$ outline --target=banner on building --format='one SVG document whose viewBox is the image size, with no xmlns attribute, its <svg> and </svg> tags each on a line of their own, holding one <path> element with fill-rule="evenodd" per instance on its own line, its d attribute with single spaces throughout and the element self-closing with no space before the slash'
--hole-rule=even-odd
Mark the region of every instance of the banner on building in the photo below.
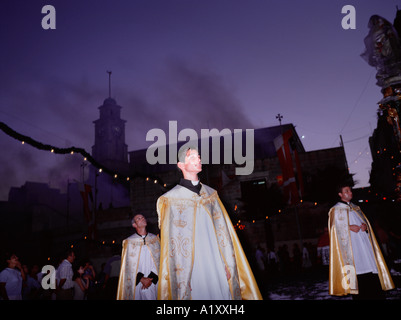
<svg viewBox="0 0 401 320">
<path fill-rule="evenodd" d="M 285 199 L 290 205 L 297 204 L 302 197 L 303 193 L 303 185 L 301 167 L 298 153 L 295 147 L 290 146 L 292 145 L 293 134 L 292 130 L 288 130 L 281 135 L 280 135 L 274 139 L 274 143 L 277 154 L 282 172 L 282 183 L 284 194 Z M 295 171 L 294 168 L 294 161 L 295 163 Z"/>
</svg>

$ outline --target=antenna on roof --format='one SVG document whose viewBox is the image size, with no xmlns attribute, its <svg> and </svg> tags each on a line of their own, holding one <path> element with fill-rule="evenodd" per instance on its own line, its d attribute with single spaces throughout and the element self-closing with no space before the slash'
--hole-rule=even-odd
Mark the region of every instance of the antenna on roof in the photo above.
<svg viewBox="0 0 401 320">
<path fill-rule="evenodd" d="M 107 71 L 107 72 L 109 75 L 109 98 L 111 98 L 111 77 L 112 71 Z"/>
</svg>

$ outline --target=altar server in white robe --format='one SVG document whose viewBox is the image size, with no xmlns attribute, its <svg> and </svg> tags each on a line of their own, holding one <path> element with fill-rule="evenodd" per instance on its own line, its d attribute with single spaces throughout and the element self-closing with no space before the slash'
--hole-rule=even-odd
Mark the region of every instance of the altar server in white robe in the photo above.
<svg viewBox="0 0 401 320">
<path fill-rule="evenodd" d="M 132 226 L 136 229 L 136 233 L 124 240 L 121 258 L 121 265 L 118 289 L 117 292 L 117 300 L 157 300 L 157 289 L 160 252 L 160 242 L 158 237 L 152 233 L 148 233 L 146 229 L 147 225 L 146 218 L 141 214 L 136 214 L 132 220 Z"/>
<path fill-rule="evenodd" d="M 354 299 L 384 299 L 383 291 L 394 289 L 394 284 L 369 221 L 360 208 L 351 202 L 353 196 L 352 191 L 349 185 L 344 184 L 339 187 L 338 194 L 341 200 L 329 210 L 330 261 L 329 270 L 329 293 L 332 295 L 346 295 L 351 294 Z"/>
<path fill-rule="evenodd" d="M 243 299 L 262 299 L 261 295 L 248 262 L 229 217 L 215 190 L 201 183 L 198 178 L 198 174 L 202 169 L 202 164 L 197 150 L 193 148 L 183 149 L 179 154 L 178 165 L 184 177 L 177 186 L 159 198 L 157 202 L 157 208 L 161 233 L 161 252 L 158 295 L 158 299 L 189 300 L 220 300 Z"/>
</svg>

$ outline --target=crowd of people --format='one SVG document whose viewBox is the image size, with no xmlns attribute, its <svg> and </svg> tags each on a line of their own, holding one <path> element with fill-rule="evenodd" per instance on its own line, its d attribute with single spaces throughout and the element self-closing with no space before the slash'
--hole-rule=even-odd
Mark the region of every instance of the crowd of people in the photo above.
<svg viewBox="0 0 401 320">
<path fill-rule="evenodd" d="M 119 246 L 107 261 L 101 265 L 100 270 L 96 270 L 91 262 L 76 256 L 74 250 L 68 250 L 58 265 L 54 267 L 55 288 L 45 286 L 51 282 L 48 271 L 43 270 L 43 266 L 37 264 L 27 265 L 14 253 L 7 253 L 2 260 L 4 265 L 0 270 L 0 299 L 9 300 L 115 300 L 116 298 L 121 259 Z M 298 243 L 294 243 L 290 249 L 287 244 L 280 245 L 276 251 L 270 248 L 265 249 L 261 246 L 257 246 L 255 254 L 255 272 L 259 285 L 263 287 L 270 282 L 284 277 L 318 270 L 328 272 L 329 256 L 329 241 L 327 227 L 315 245 L 309 242 L 303 244 L 302 251 Z"/>
<path fill-rule="evenodd" d="M 6 253 L 3 257 L 4 268 L 0 269 L 0 300 L 107 300 L 115 300 L 117 288 L 120 265 L 120 255 L 116 254 L 101 266 L 101 270 L 96 271 L 90 260 L 77 259 L 74 251 L 71 249 L 65 252 L 64 256 L 57 266 L 47 265 L 41 266 L 37 264 L 28 265 L 23 263 L 15 253 Z"/>
<path fill-rule="evenodd" d="M 2 259 L 6 266 L 0 273 L 0 298 L 6 300 L 73 300 L 100 299 L 115 300 L 117 290 L 121 259 L 117 251 L 106 263 L 102 264 L 101 270 L 96 271 L 90 260 L 82 260 L 80 257 L 76 258 L 74 250 L 67 250 L 59 265 L 54 267 L 55 274 L 48 276 L 50 272 L 42 271 L 43 267 L 36 264 L 30 265 L 24 264 L 15 253 L 8 254 Z M 286 275 L 299 272 L 319 264 L 321 260 L 316 255 L 316 248 L 309 244 L 300 250 L 297 244 L 294 244 L 291 258 L 286 245 L 281 246 L 277 252 L 269 249 L 267 253 L 259 245 L 256 251 L 256 259 L 260 284 L 262 285 L 264 280 L 280 274 Z M 51 276 L 54 276 L 55 288 L 51 286 Z"/>
</svg>

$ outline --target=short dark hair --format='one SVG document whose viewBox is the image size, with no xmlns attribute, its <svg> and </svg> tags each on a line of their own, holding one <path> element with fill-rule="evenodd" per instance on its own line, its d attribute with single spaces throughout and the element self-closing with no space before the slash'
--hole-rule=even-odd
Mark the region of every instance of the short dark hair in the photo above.
<svg viewBox="0 0 401 320">
<path fill-rule="evenodd" d="M 7 260 L 11 260 L 10 259 L 13 254 L 14 253 L 8 252 L 2 252 L 1 255 L 0 268 L 1 268 L 0 270 L 2 270 L 7 267 L 8 267 L 8 265 Z"/>
<path fill-rule="evenodd" d="M 10 260 L 13 255 L 19 256 L 15 253 L 17 252 L 11 251 L 5 251 L 7 252 L 2 252 L 1 257 L 1 262 L 3 263 L 7 263 L 7 260 Z"/>
<path fill-rule="evenodd" d="M 71 248 L 67 248 L 69 249 L 66 249 L 64 253 L 64 257 L 65 259 L 72 255 L 74 253 L 75 255 L 75 251 Z"/>
<path fill-rule="evenodd" d="M 347 187 L 351 188 L 353 187 L 353 183 L 347 182 L 349 181 L 346 181 L 342 182 L 338 184 L 337 183 L 336 189 L 337 193 L 342 193 L 343 188 Z"/>
<path fill-rule="evenodd" d="M 135 223 L 136 223 L 134 219 L 135 219 L 136 216 L 141 215 L 146 219 L 145 215 L 144 215 L 141 213 L 135 213 L 132 218 L 131 221 L 131 225 Z"/>
<path fill-rule="evenodd" d="M 185 158 L 189 150 L 195 150 L 199 152 L 197 147 L 193 145 L 190 145 L 190 146 L 183 148 L 182 147 L 179 149 L 177 157 L 178 161 L 179 162 L 183 163 L 185 162 Z"/>
</svg>

